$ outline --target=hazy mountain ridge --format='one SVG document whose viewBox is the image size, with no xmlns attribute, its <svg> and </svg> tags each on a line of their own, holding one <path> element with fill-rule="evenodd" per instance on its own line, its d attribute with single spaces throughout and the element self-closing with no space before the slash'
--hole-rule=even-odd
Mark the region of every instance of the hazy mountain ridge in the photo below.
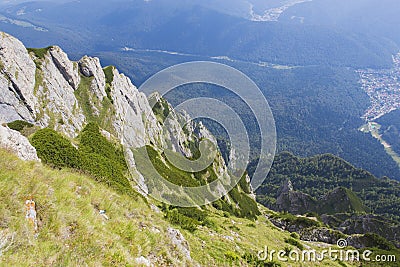
<svg viewBox="0 0 400 267">
<path fill-rule="evenodd" d="M 365 35 L 333 28 L 329 26 L 311 24 L 303 25 L 268 22 L 256 22 L 224 12 L 222 8 L 213 8 L 206 4 L 186 2 L 156 1 L 158 2 L 131 1 L 94 3 L 90 0 L 64 3 L 48 2 L 31 2 L 9 7 L 0 13 L 13 19 L 23 20 L 47 29 L 50 32 L 40 32 L 2 23 L 2 27 L 34 47 L 43 47 L 50 43 L 57 43 L 62 46 L 70 53 L 83 53 L 78 47 L 84 47 L 88 52 L 115 51 L 126 46 L 141 49 L 157 49 L 212 56 L 227 56 L 250 61 L 262 61 L 279 64 L 300 65 L 322 65 L 349 66 L 361 68 L 372 67 L 381 68 L 391 66 L 391 56 L 399 48 L 378 36 Z M 23 8 L 23 14 L 16 15 Z"/>
</svg>

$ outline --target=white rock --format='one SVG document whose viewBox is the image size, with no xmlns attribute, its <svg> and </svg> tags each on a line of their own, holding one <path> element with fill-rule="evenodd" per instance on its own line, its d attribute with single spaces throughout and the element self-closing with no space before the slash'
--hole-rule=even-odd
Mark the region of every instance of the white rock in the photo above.
<svg viewBox="0 0 400 267">
<path fill-rule="evenodd" d="M 72 88 L 76 90 L 78 88 L 80 81 L 80 76 L 78 71 L 77 70 L 77 64 L 75 64 L 71 61 L 69 59 L 67 55 L 61 48 L 57 46 L 54 46 L 48 50 L 54 62 L 58 69 L 64 77 L 66 81 L 70 84 Z"/>
<path fill-rule="evenodd" d="M 92 93 L 101 101 L 105 97 L 107 96 L 106 91 L 105 93 L 106 80 L 104 72 L 101 66 L 99 58 L 93 57 L 84 56 L 79 62 L 79 64 L 80 70 L 83 75 L 87 77 L 93 77 L 93 80 L 91 86 Z"/>
<path fill-rule="evenodd" d="M 173 245 L 188 259 L 191 260 L 190 251 L 188 243 L 185 239 L 183 235 L 181 234 L 179 230 L 169 227 L 167 231 Z"/>
<path fill-rule="evenodd" d="M 148 259 L 142 256 L 140 257 L 135 259 L 135 262 L 139 265 L 147 266 L 148 267 L 152 266 L 151 263 L 152 262 Z"/>
<path fill-rule="evenodd" d="M 35 79 L 36 66 L 22 43 L 15 38 L 3 32 L 0 32 L 0 104 L 5 104 L 13 106 L 15 113 L 11 113 L 13 117 L 16 113 L 26 120 L 32 121 L 36 108 L 38 104 L 36 99 L 33 94 Z"/>
<path fill-rule="evenodd" d="M 41 68 L 43 72 L 43 82 L 39 86 L 36 94 L 37 98 L 41 100 L 43 112 L 47 115 L 38 119 L 39 124 L 46 127 L 51 123 L 50 118 L 54 118 L 53 124 L 55 124 L 55 129 L 62 132 L 70 137 L 76 137 L 78 133 L 84 125 L 85 121 L 85 117 L 76 97 L 75 98 L 74 89 L 65 78 L 61 71 L 60 71 L 50 55 L 51 54 L 47 54 Z"/>
<path fill-rule="evenodd" d="M 40 161 L 37 156 L 36 150 L 29 142 L 27 138 L 22 135 L 18 132 L 10 129 L 6 127 L 0 125 L 0 147 L 5 148 L 10 150 L 17 155 L 20 159 L 28 161 Z"/>
</svg>

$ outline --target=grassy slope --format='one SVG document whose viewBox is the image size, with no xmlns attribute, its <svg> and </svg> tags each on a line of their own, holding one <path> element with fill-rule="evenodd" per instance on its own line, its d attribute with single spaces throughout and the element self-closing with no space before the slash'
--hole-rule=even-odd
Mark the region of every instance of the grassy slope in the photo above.
<svg viewBox="0 0 400 267">
<path fill-rule="evenodd" d="M 104 185 L 96 183 L 92 178 L 66 170 L 54 170 L 44 166 L 40 163 L 21 161 L 4 150 L 0 150 L 0 229 L 8 229 L 16 234 L 13 245 L 0 257 L 0 265 L 9 266 L 55 265 L 124 266 L 130 265 L 135 266 L 134 258 L 142 255 L 146 257 L 152 254 L 165 264 L 182 265 L 185 261 L 181 256 L 177 261 L 175 252 L 165 230 L 171 225 L 163 219 L 163 214 L 152 211 L 148 204 L 141 198 L 135 199 L 117 193 Z M 231 251 L 241 255 L 246 252 L 257 251 L 266 245 L 271 249 L 282 249 L 287 245 L 283 240 L 289 237 L 288 233 L 278 230 L 260 216 L 258 221 L 254 223 L 248 220 L 234 217 L 226 218 L 216 213 L 210 218 L 216 224 L 213 229 L 202 227 L 192 234 L 180 228 L 182 233 L 189 242 L 192 258 L 204 266 L 215 264 L 219 266 L 226 264 L 226 252 Z M 32 195 L 36 202 L 40 219 L 38 236 L 35 238 L 24 218 L 24 200 Z M 233 236 L 232 230 L 240 235 L 234 242 L 228 240 L 223 236 Z M 105 209 L 110 220 L 106 220 L 99 215 L 98 209 Z M 336 266 L 331 262 L 325 261 L 318 266 Z M 161 233 L 153 232 L 156 227 Z M 145 228 L 140 229 L 140 225 L 145 225 Z M 315 266 L 315 264 L 301 266 Z"/>
</svg>

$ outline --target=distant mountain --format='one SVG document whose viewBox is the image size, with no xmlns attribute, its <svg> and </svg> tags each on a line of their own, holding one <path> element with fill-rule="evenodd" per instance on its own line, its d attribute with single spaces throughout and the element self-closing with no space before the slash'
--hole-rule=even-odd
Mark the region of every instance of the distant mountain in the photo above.
<svg viewBox="0 0 400 267">
<path fill-rule="evenodd" d="M 281 23 L 288 23 L 308 25 L 323 25 L 338 29 L 343 29 L 348 31 L 361 33 L 368 35 L 385 38 L 387 42 L 393 42 L 400 45 L 400 31 L 398 27 L 400 20 L 398 15 L 399 9 L 398 1 L 394 0 L 355 0 L 351 1 L 341 0 L 315 0 L 294 6 L 286 11 L 280 18 Z"/>
<path fill-rule="evenodd" d="M 355 194 L 350 190 L 343 187 L 339 187 L 332 190 L 323 195 L 318 198 L 314 198 L 307 194 L 294 190 L 290 180 L 283 181 L 281 188 L 278 191 L 278 195 L 275 203 L 270 206 L 273 210 L 289 212 L 293 214 L 298 214 L 315 213 L 321 215 L 325 214 L 330 215 L 341 213 L 367 213 L 369 210 Z"/>
<path fill-rule="evenodd" d="M 47 33 L 42 33 L 16 25 L 1 23 L 0 28 L 14 34 L 32 47 L 43 47 L 49 43 L 59 43 L 70 53 L 82 53 L 82 49 L 93 52 L 106 51 L 117 51 L 124 47 L 165 50 L 211 56 L 229 56 L 244 60 L 262 61 L 280 64 L 297 65 L 315 65 L 348 66 L 361 68 L 372 67 L 378 68 L 391 66 L 391 55 L 397 51 L 398 47 L 380 36 L 364 34 L 320 24 L 298 24 L 263 21 L 263 22 L 252 21 L 241 16 L 234 15 L 227 9 L 221 8 L 227 5 L 234 7 L 243 5 L 243 1 L 236 1 L 237 5 L 222 1 L 218 4 L 166 0 L 160 1 L 104 1 L 84 0 L 64 3 L 35 1 L 2 8 L 2 15 L 10 19 L 25 21 L 49 30 Z M 281 5 L 292 1 L 281 1 L 275 5 Z"/>
</svg>

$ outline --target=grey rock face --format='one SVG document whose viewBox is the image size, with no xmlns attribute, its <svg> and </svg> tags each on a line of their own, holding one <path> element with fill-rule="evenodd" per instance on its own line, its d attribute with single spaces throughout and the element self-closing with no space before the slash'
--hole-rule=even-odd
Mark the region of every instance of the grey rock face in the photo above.
<svg viewBox="0 0 400 267">
<path fill-rule="evenodd" d="M 33 121 L 35 111 L 38 104 L 36 99 L 33 94 L 35 82 L 35 74 L 36 68 L 35 64 L 29 55 L 25 47 L 20 41 L 5 33 L 0 32 L 0 104 L 13 106 L 15 112 L 12 113 L 9 111 L 10 116 L 15 116 L 15 113 L 26 120 Z"/>
<path fill-rule="evenodd" d="M 10 129 L 6 127 L 0 125 L 0 147 L 5 148 L 10 150 L 17 155 L 20 159 L 28 161 L 39 161 L 37 155 L 36 150 L 29 142 L 27 138 L 23 136 L 18 132 Z"/>
<path fill-rule="evenodd" d="M 317 206 L 316 200 L 311 197 L 310 195 L 302 193 L 303 192 L 294 191 L 292 184 L 290 180 L 285 180 L 281 187 L 278 191 L 278 195 L 275 206 L 272 208 L 279 211 L 287 211 L 294 214 L 303 214 L 310 211 L 315 211 Z"/>
<path fill-rule="evenodd" d="M 16 111 L 14 107 L 9 104 L 0 104 L 0 123 L 8 123 L 17 120 L 21 120 L 23 119 Z"/>
<path fill-rule="evenodd" d="M 78 70 L 77 72 L 78 65 L 70 61 L 66 53 L 63 52 L 60 47 L 56 46 L 51 47 L 49 51 L 51 57 L 54 62 L 54 63 L 63 76 L 64 78 L 70 85 L 74 90 L 78 89 L 79 84 L 80 82 L 80 78 Z"/>
<path fill-rule="evenodd" d="M 113 125 L 120 138 L 123 138 L 122 134 L 125 134 L 124 138 L 127 145 L 133 148 L 143 147 L 145 145 L 151 142 L 154 144 L 160 144 L 160 138 L 162 135 L 162 131 L 161 127 L 158 123 L 156 118 L 152 111 L 145 95 L 137 90 L 128 77 L 123 74 L 121 74 L 115 69 L 113 69 L 112 96 L 116 113 Z"/>
<path fill-rule="evenodd" d="M 49 52 L 45 57 L 41 67 L 42 82 L 37 84 L 37 89 L 36 96 L 42 105 L 38 114 L 37 119 L 37 123 L 45 127 L 53 124 L 55 129 L 62 132 L 71 137 L 75 137 L 84 124 L 85 120 L 82 110 L 74 94 L 74 89 L 65 78 L 63 71 L 58 68 Z"/>
<path fill-rule="evenodd" d="M 337 231 L 334 231 L 328 228 L 306 228 L 308 229 L 303 229 L 297 232 L 300 234 L 301 239 L 306 241 L 321 242 L 331 244 L 336 244 L 338 240 L 344 236 L 344 235 Z"/>
</svg>

